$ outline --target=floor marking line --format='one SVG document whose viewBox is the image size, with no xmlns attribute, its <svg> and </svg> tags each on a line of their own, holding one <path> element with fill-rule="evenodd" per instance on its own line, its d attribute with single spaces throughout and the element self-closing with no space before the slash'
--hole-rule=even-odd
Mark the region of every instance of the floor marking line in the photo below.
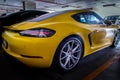
<svg viewBox="0 0 120 80">
<path fill-rule="evenodd" d="M 119 59 L 120 58 L 120 54 L 119 54 L 117 55 L 116 55 L 102 65 L 94 71 L 86 76 L 83 80 L 92 80 L 98 75 L 110 66 L 113 64 L 111 63 L 113 63 Z"/>
</svg>

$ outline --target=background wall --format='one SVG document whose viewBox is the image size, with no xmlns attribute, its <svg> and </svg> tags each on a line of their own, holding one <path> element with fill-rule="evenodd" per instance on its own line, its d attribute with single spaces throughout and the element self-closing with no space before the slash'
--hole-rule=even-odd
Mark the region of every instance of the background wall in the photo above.
<svg viewBox="0 0 120 80">
<path fill-rule="evenodd" d="M 120 7 L 108 6 L 110 7 L 104 7 L 100 6 L 102 7 L 97 7 L 97 9 L 95 11 L 103 17 L 110 15 L 120 15 Z"/>
<path fill-rule="evenodd" d="M 0 0 L 0 14 L 14 12 L 18 11 L 24 8 L 23 5 L 23 3 L 21 2 L 25 1 L 25 9 L 32 9 L 43 10 L 51 12 L 56 11 L 62 10 L 73 9 L 79 9 L 90 8 L 94 8 L 95 11 L 103 17 L 110 15 L 120 15 L 120 0 Z M 112 6 L 103 7 L 103 5 L 107 5 L 110 4 L 116 4 Z M 28 3 L 28 1 L 34 2 L 32 3 Z"/>
</svg>

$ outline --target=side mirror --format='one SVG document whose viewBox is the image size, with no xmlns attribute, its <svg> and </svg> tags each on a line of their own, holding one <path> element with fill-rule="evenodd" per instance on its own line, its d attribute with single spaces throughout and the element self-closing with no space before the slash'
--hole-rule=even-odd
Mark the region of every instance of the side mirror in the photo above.
<svg viewBox="0 0 120 80">
<path fill-rule="evenodd" d="M 108 26 L 112 25 L 112 22 L 108 20 L 104 20 L 104 23 Z"/>
</svg>

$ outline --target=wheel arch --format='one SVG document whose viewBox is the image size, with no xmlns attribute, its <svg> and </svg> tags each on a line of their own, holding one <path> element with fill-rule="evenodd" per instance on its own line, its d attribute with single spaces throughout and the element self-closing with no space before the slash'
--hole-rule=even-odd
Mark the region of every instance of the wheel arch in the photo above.
<svg viewBox="0 0 120 80">
<path fill-rule="evenodd" d="M 55 54 L 57 53 L 58 48 L 61 44 L 62 42 L 68 38 L 72 37 L 76 37 L 80 39 L 82 41 L 83 51 L 81 58 L 82 56 L 83 58 L 85 48 L 84 41 L 82 37 L 80 35 L 76 34 L 72 34 L 68 36 L 67 36 L 61 40 L 59 44 L 56 49 Z M 54 54 L 53 59 L 55 56 Z"/>
<path fill-rule="evenodd" d="M 82 37 L 76 34 L 72 34 L 68 36 L 66 36 L 66 37 L 61 40 L 63 41 L 60 41 L 60 42 L 56 49 L 55 54 L 54 54 L 52 63 L 51 67 L 55 67 L 53 68 L 57 67 L 53 65 L 57 63 L 55 61 L 57 60 L 55 59 L 58 54 L 57 54 L 59 50 L 58 51 L 59 47 L 59 45 L 60 47 L 62 43 L 67 39 L 72 37 L 76 37 L 81 41 L 82 47 L 82 53 L 80 57 L 82 58 L 84 54 L 84 43 L 82 38 L 80 38 Z"/>
</svg>

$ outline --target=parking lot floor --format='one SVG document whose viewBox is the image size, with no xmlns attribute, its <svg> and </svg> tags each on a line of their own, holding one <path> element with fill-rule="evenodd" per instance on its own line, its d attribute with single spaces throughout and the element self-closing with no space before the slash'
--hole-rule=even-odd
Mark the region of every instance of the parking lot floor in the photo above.
<svg viewBox="0 0 120 80">
<path fill-rule="evenodd" d="M 111 47 L 108 47 L 104 49 L 96 52 L 83 58 L 80 62 L 77 67 L 69 72 L 66 72 L 66 73 L 54 71 L 53 69 L 47 68 L 49 69 L 37 68 L 31 68 L 22 64 L 22 63 L 13 58 L 8 55 L 1 49 L 0 52 L 0 80 L 120 80 L 120 47 L 115 48 Z"/>
</svg>

